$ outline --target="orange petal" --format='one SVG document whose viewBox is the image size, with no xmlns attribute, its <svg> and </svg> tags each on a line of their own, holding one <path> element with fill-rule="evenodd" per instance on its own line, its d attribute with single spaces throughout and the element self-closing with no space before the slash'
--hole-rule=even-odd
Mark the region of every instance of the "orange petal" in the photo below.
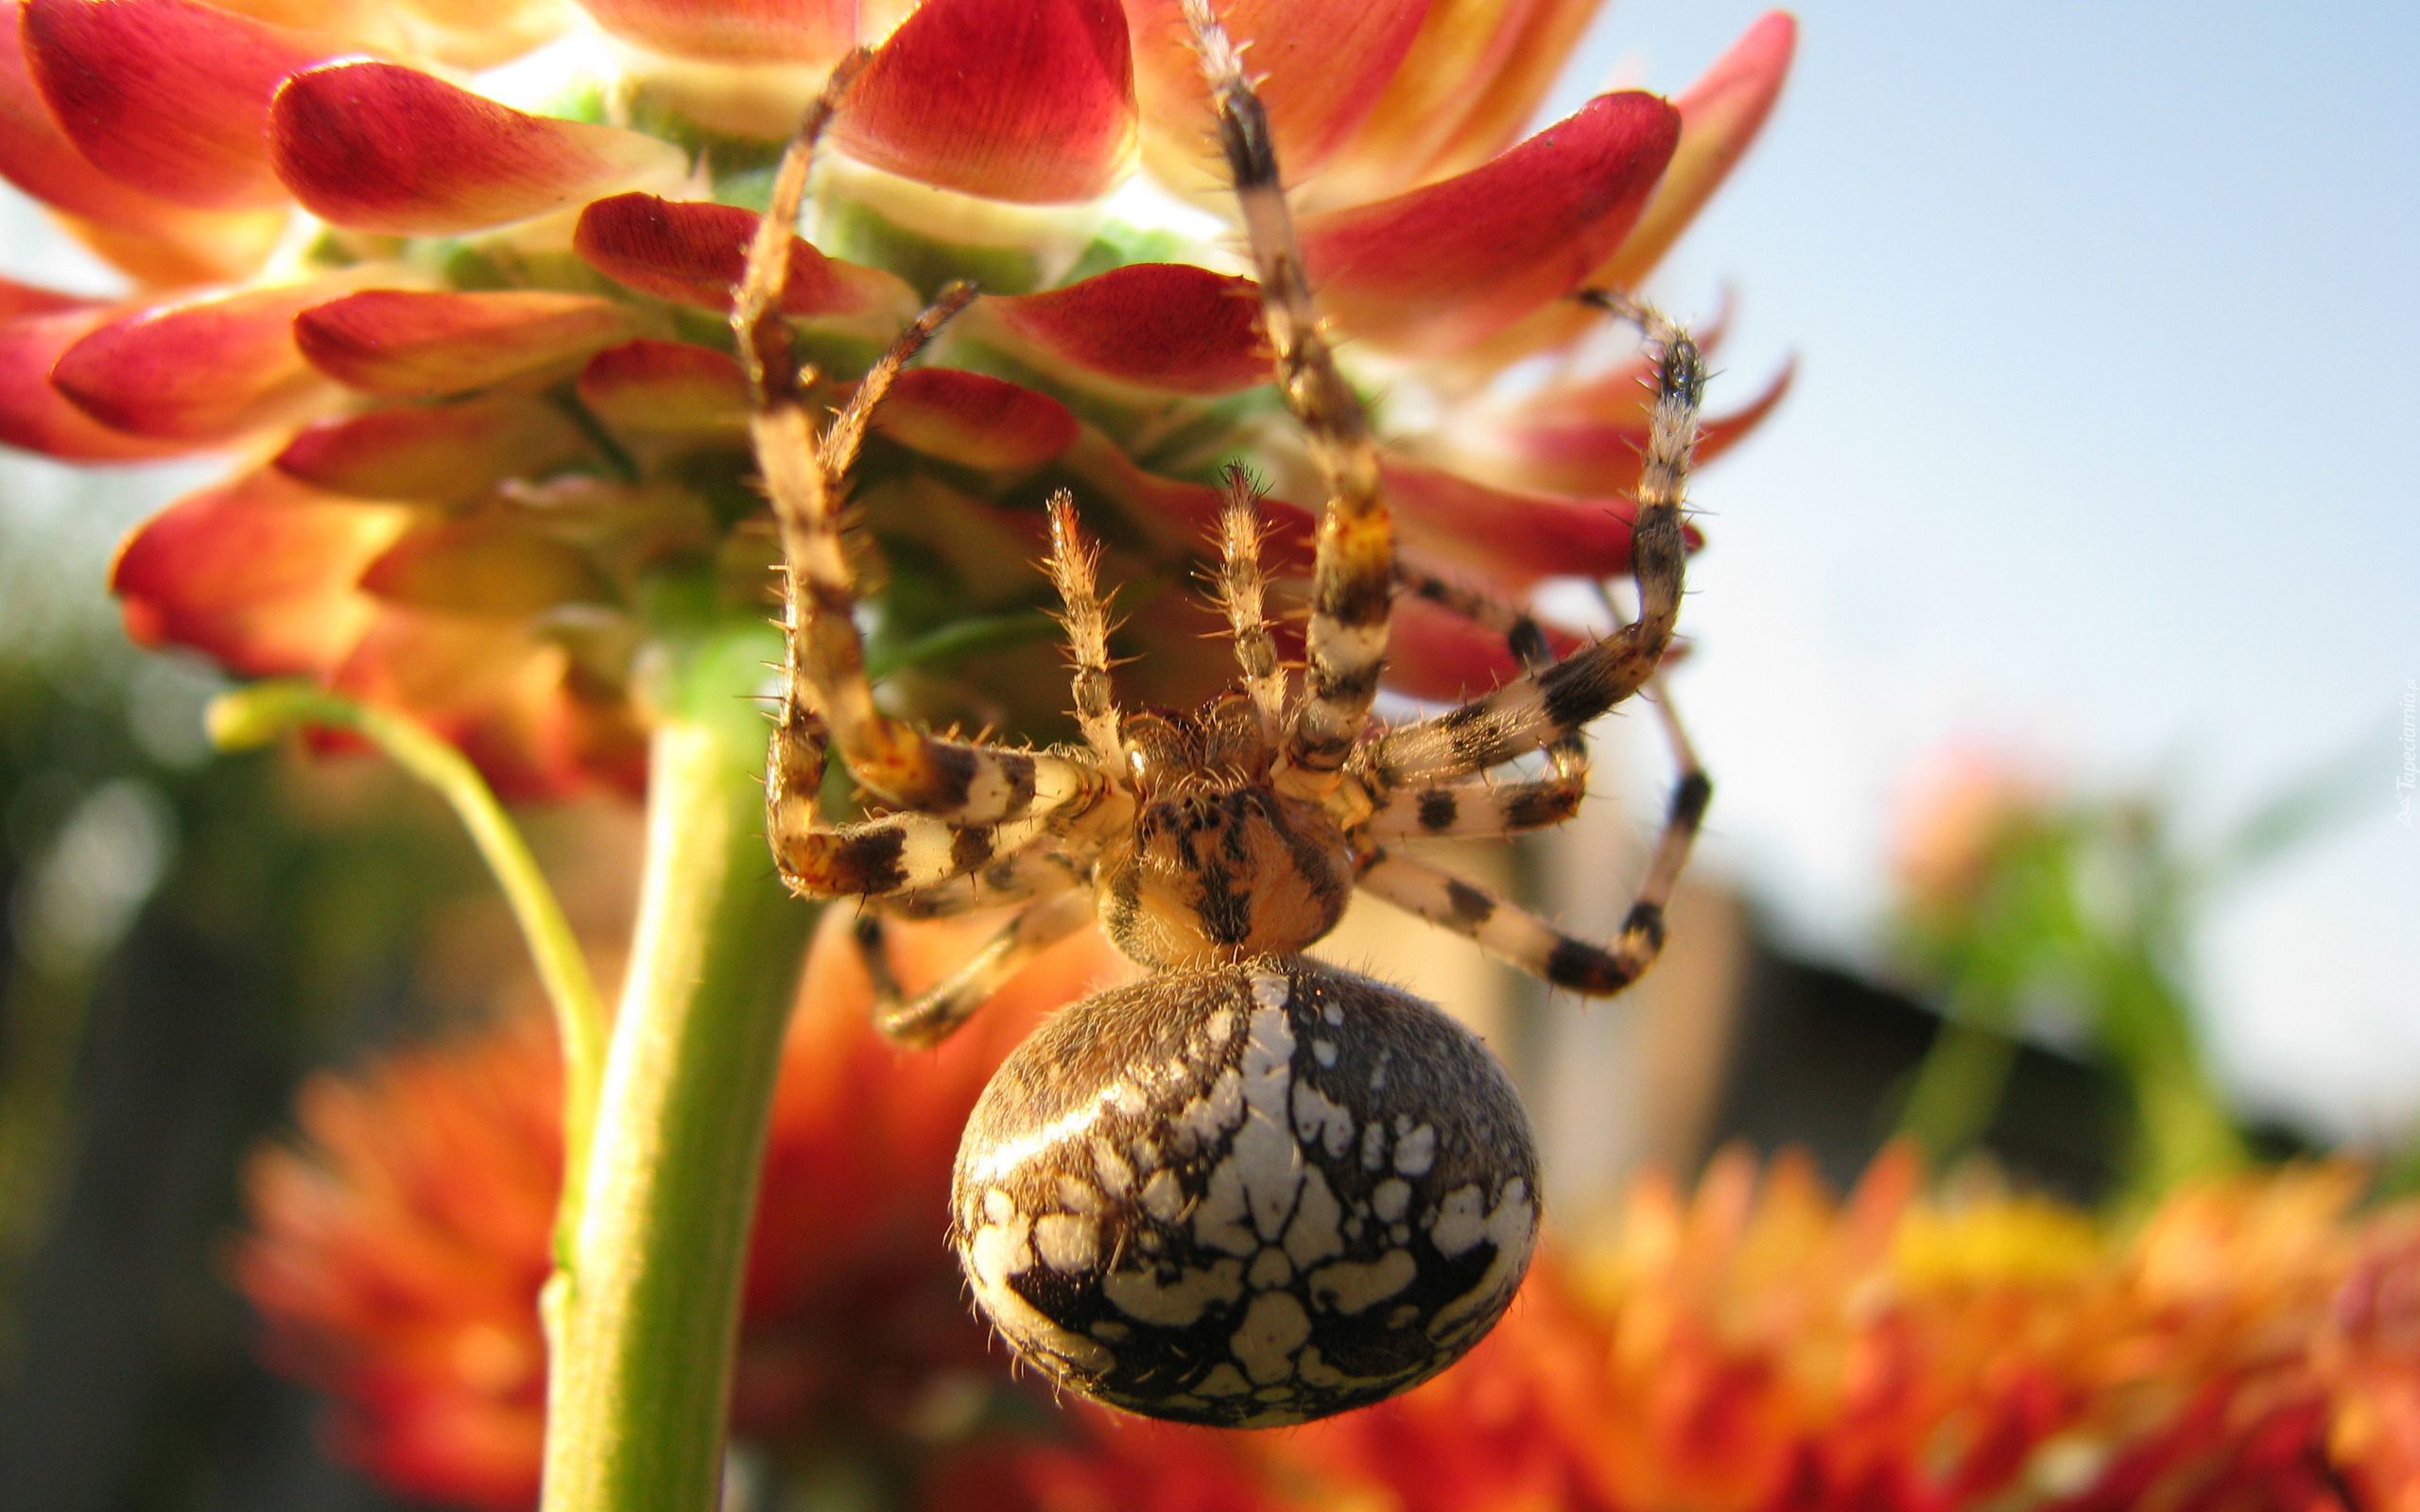
<svg viewBox="0 0 2420 1512">
<path fill-rule="evenodd" d="M 610 301 L 586 296 L 533 291 L 458 293 L 379 289 L 361 292 L 305 310 L 295 321 L 296 342 L 311 365 L 352 388 L 389 397 L 428 397 L 467 391 L 565 365 L 631 334 L 631 313 Z"/>
<path fill-rule="evenodd" d="M 1436 352 L 1476 341 L 1582 285 L 1635 221 L 1677 139 L 1678 113 L 1652 95 L 1631 93 L 1602 96 L 1479 169 L 1377 204 L 1305 217 L 1301 227 L 1305 257 L 1327 307 L 1353 334 L 1395 349 Z"/>
<path fill-rule="evenodd" d="M 372 0 L 381 8 L 423 19 L 429 25 L 424 30 L 416 28 L 413 39 L 416 52 L 446 66 L 468 70 L 485 70 L 511 60 L 563 35 L 570 16 L 562 0 Z"/>
<path fill-rule="evenodd" d="M 391 605 L 376 615 L 330 680 L 339 691 L 369 702 L 403 710 L 463 750 L 500 796 L 510 801 L 541 801 L 569 798 L 601 780 L 626 788 L 638 774 L 641 760 L 628 706 L 582 697 L 564 650 L 521 633 L 517 622 L 428 613 Z M 618 726 L 618 739 L 598 725 Z"/>
<path fill-rule="evenodd" d="M 1441 113 L 1451 130 L 1424 137 L 1432 146 L 1396 170 L 1411 182 L 1424 182 L 1463 172 L 1491 159 L 1512 144 L 1534 119 L 1549 89 L 1569 61 L 1588 24 L 1600 10 L 1600 0 L 1538 0 L 1497 38 L 1496 65 L 1481 73 L 1444 62 L 1447 77 L 1484 80 L 1458 99 L 1444 103 Z M 1355 144 L 1357 161 L 1382 150 L 1369 141 L 1378 128 L 1376 121 Z M 1380 116 L 1394 116 L 1392 94 L 1380 107 Z"/>
<path fill-rule="evenodd" d="M 1063 453 L 1075 440 L 1079 422 L 1060 401 L 1012 383 L 963 369 L 925 367 L 902 372 L 875 419 L 874 429 L 895 441 L 943 460 L 985 471 L 1014 472 L 1034 468 Z"/>
<path fill-rule="evenodd" d="M 50 380 L 60 354 L 119 315 L 115 308 L 70 307 L 0 320 L 0 443 L 69 461 L 91 463 L 142 460 L 175 455 L 189 448 L 158 438 L 133 436 L 104 426 L 66 398 Z"/>
<path fill-rule="evenodd" d="M 335 390 L 303 361 L 295 344 L 296 314 L 330 298 L 330 284 L 322 282 L 236 292 L 146 309 L 102 326 L 60 357 L 53 380 L 74 403 L 108 425 L 135 434 L 188 441 L 223 441 L 297 417 Z"/>
<path fill-rule="evenodd" d="M 1507 65 L 1536 11 L 1556 8 L 1557 0 L 1434 0 L 1411 47 L 1349 147 L 1323 168 L 1312 192 L 1324 203 L 1351 203 L 1386 197 L 1427 180 L 1424 169 L 1453 137 L 1464 114 L 1482 99 L 1487 84 Z"/>
<path fill-rule="evenodd" d="M 1773 106 L 1789 73 L 1796 38 L 1795 20 L 1787 12 L 1773 11 L 1755 22 L 1723 58 L 1675 101 L 1682 122 L 1680 141 L 1663 179 L 1640 219 L 1592 282 L 1615 287 L 1632 287 L 1652 268 L 1720 186 L 1754 141 Z"/>
<path fill-rule="evenodd" d="M 742 436 L 747 430 L 751 404 L 746 382 L 735 360 L 722 351 L 683 343 L 642 338 L 602 350 L 589 360 L 577 382 L 580 400 L 611 427 L 640 433 Z"/>
<path fill-rule="evenodd" d="M 241 674 L 277 675 L 320 670 L 335 664 L 368 620 L 370 605 L 354 587 L 361 571 L 405 527 L 408 511 L 329 499 L 266 470 L 191 494 L 139 526 L 120 548 L 112 576 L 131 638 L 146 644 L 171 642 L 202 650 Z"/>
<path fill-rule="evenodd" d="M 1635 502 L 1610 496 L 1584 498 L 1522 491 L 1482 484 L 1437 469 L 1393 460 L 1382 467 L 1388 496 L 1406 543 L 1518 586 L 1555 576 L 1607 576 L 1629 570 Z"/>
<path fill-rule="evenodd" d="M 590 265 L 623 284 L 653 297 L 726 315 L 760 217 L 752 211 L 710 202 L 670 200 L 634 192 L 597 200 L 582 211 L 574 247 Z M 917 301 L 911 289 L 890 273 L 830 258 L 794 235 L 781 309 L 786 315 L 804 317 L 912 313 Z"/>
<path fill-rule="evenodd" d="M 304 207 L 337 226 L 409 236 L 452 234 L 528 218 L 646 182 L 676 180 L 686 171 L 688 154 L 673 144 L 616 128 L 526 114 L 414 70 L 376 60 L 347 60 L 293 75 L 278 91 L 268 119 L 275 171 Z"/>
<path fill-rule="evenodd" d="M 1247 45 L 1245 63 L 1258 80 L 1282 169 L 1288 182 L 1308 181 L 1372 112 L 1406 57 L 1431 8 L 1431 0 L 1231 0 L 1218 8 L 1231 38 Z M 1186 188 L 1224 188 L 1207 144 L 1216 139 L 1204 84 L 1176 0 L 1125 0 L 1134 45 L 1139 95 L 1152 137 L 1154 167 Z"/>
<path fill-rule="evenodd" d="M 54 116 L 81 151 L 114 179 L 181 204 L 224 209 L 281 204 L 286 197 L 270 165 L 266 130 L 270 97 L 284 77 L 329 57 L 333 44 L 186 0 L 24 0 L 23 27 L 31 71 Z"/>
<path fill-rule="evenodd" d="M 1125 266 L 1064 287 L 1025 296 L 985 298 L 978 307 L 985 317 L 1037 351 L 1078 371 L 1167 392 L 1207 394 L 1235 391 L 1269 380 L 1270 357 L 1261 324 L 1258 287 L 1253 282 L 1183 264 L 1146 264 Z"/>
<path fill-rule="evenodd" d="M 356 498 L 435 503 L 465 501 L 482 495 L 506 479 L 543 474 L 586 454 L 589 445 L 578 427 L 552 404 L 522 396 L 492 396 L 451 404 L 379 408 L 358 415 L 323 421 L 302 429 L 278 455 L 273 465 L 285 474 L 329 492 Z"/>
<path fill-rule="evenodd" d="M 1519 487 L 1586 495 L 1622 494 L 1636 488 L 1649 428 L 1643 415 L 1610 420 L 1561 419 L 1548 415 L 1530 423 L 1515 416 L 1458 451 L 1477 468 Z M 1785 397 L 1795 372 L 1795 362 L 1786 365 L 1757 396 L 1738 410 L 1703 421 L 1694 457 L 1700 465 L 1714 459 L 1760 423 Z"/>
<path fill-rule="evenodd" d="M 927 0 L 884 43 L 854 86 L 832 132 L 837 144 L 856 159 L 915 180 L 988 198 L 1028 203 L 1055 203 L 1092 198 L 1117 181 L 1131 168 L 1136 101 L 1125 18 L 1115 0 Z"/>
<path fill-rule="evenodd" d="M 518 618 L 567 604 L 608 602 L 611 595 L 605 583 L 583 553 L 537 530 L 527 519 L 491 515 L 424 524 L 404 534 L 361 574 L 360 587 L 377 597 L 412 608 L 455 614 Z"/>
<path fill-rule="evenodd" d="M 738 63 L 828 63 L 854 45 L 860 37 L 859 10 L 873 11 L 877 7 L 856 0 L 579 0 L 608 32 L 678 57 Z M 868 16 L 862 35 L 879 35 L 887 19 Z M 881 10 L 894 13 L 901 6 L 884 6 Z"/>
</svg>

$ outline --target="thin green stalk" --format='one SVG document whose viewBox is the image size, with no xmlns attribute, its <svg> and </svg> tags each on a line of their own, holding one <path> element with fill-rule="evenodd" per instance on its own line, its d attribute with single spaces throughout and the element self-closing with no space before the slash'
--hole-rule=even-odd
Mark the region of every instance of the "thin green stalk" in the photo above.
<svg viewBox="0 0 2420 1512">
<path fill-rule="evenodd" d="M 745 1251 L 776 1072 L 811 914 L 776 885 L 762 836 L 761 766 L 767 727 L 750 699 L 777 648 L 765 627 L 752 625 L 713 634 L 684 658 L 651 746 L 646 871 L 631 967 L 613 1034 L 567 1281 L 547 1298 L 558 1347 L 550 1366 L 544 1512 L 707 1512 L 716 1505 Z"/>
<path fill-rule="evenodd" d="M 370 741 L 399 766 L 433 789 L 453 810 L 500 887 L 532 957 L 554 1013 L 564 1068 L 566 1169 L 579 1170 L 584 1162 L 605 1054 L 606 1022 L 600 995 L 576 936 L 533 855 L 478 771 L 456 747 L 403 715 L 366 706 L 305 682 L 272 681 L 251 685 L 216 698 L 207 713 L 211 737 L 223 749 L 241 749 L 268 743 L 288 729 L 304 727 L 347 730 Z M 568 1206 L 577 1194 L 566 1189 L 566 1210 L 559 1214 L 558 1249 L 578 1219 Z"/>
<path fill-rule="evenodd" d="M 1900 1116 L 1899 1132 L 1917 1141 L 1936 1168 L 1946 1168 L 1979 1144 L 2000 1108 L 2014 1059 L 2015 1042 L 2007 1033 L 1991 1025 L 1954 1015 L 1945 1020 L 1916 1074 Z"/>
</svg>

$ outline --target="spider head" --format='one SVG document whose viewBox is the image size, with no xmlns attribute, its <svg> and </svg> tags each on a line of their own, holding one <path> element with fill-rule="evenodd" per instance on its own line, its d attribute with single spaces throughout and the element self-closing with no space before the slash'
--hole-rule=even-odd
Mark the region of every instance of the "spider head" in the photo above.
<svg viewBox="0 0 2420 1512">
<path fill-rule="evenodd" d="M 1155 967 L 1192 966 L 1297 953 L 1333 929 L 1354 885 L 1353 855 L 1342 830 L 1320 805 L 1283 795 L 1272 786 L 1270 746 L 1249 697 L 1234 692 L 1210 700 L 1191 715 L 1160 709 L 1129 715 L 1122 724 L 1127 769 L 1120 776 L 1134 797 L 1132 829 L 1111 844 L 1097 873 L 1101 916 L 1112 941 L 1137 962 Z"/>
</svg>

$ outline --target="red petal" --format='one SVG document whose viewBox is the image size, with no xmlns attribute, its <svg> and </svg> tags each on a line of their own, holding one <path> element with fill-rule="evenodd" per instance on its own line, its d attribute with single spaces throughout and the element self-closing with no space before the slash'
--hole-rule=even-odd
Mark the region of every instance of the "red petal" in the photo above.
<svg viewBox="0 0 2420 1512">
<path fill-rule="evenodd" d="M 1391 200 L 1303 219 L 1305 257 L 1328 310 L 1356 335 L 1401 350 L 1437 352 L 1475 341 L 1582 285 L 1634 224 L 1677 141 L 1678 115 L 1668 103 L 1650 94 L 1606 94 L 1479 169 Z"/>
<path fill-rule="evenodd" d="M 1794 46 L 1795 24 L 1786 13 L 1772 12 L 1761 20 L 1676 104 L 1682 114 L 1682 135 L 1671 163 L 1636 225 L 1586 283 L 1627 288 L 1649 273 L 1720 184 L 1754 137 L 1782 86 Z M 1546 307 L 1458 358 L 1479 370 L 1499 369 L 1525 356 L 1565 345 L 1602 318 L 1582 308 Z"/>
<path fill-rule="evenodd" d="M 901 444 L 957 464 L 986 471 L 1013 472 L 1034 468 L 1063 453 L 1075 440 L 1079 423 L 1059 401 L 1026 387 L 979 373 L 946 368 L 917 368 L 902 372 L 875 417 L 874 428 Z"/>
<path fill-rule="evenodd" d="M 323 282 L 240 292 L 147 309 L 103 326 L 64 354 L 54 370 L 54 382 L 76 404 L 108 425 L 140 435 L 199 442 L 229 440 L 254 429 L 294 419 L 332 390 L 295 348 L 294 323 L 297 313 L 328 299 L 332 289 Z"/>
<path fill-rule="evenodd" d="M 727 352 L 690 344 L 643 338 L 606 349 L 590 359 L 579 375 L 577 387 L 581 401 L 614 428 L 643 433 L 741 436 L 746 432 L 750 410 L 749 388 L 737 364 Z"/>
<path fill-rule="evenodd" d="M 189 448 L 154 438 L 131 436 L 103 426 L 71 402 L 51 383 L 51 374 L 61 353 L 118 315 L 114 308 L 71 309 L 22 316 L 0 323 L 0 443 L 70 461 L 92 463 L 142 460 L 174 455 Z"/>
<path fill-rule="evenodd" d="M 464 501 L 483 495 L 505 479 L 543 474 L 586 454 L 589 445 L 579 430 L 552 404 L 519 396 L 496 396 L 450 404 L 384 408 L 316 423 L 299 432 L 277 455 L 273 466 L 287 475 L 329 492 L 363 499 L 441 503 Z"/>
<path fill-rule="evenodd" d="M 94 166 L 59 129 L 32 78 L 18 26 L 0 24 L 0 177 L 79 224 L 70 227 L 90 241 L 112 241 L 97 249 L 146 282 L 167 284 L 237 278 L 258 266 L 284 217 L 276 214 L 199 212 L 132 189 Z"/>
<path fill-rule="evenodd" d="M 1079 482 L 1078 493 L 1083 507 L 1112 506 L 1176 552 L 1200 552 L 1216 539 L 1225 496 L 1218 489 L 1153 474 L 1137 466 L 1123 451 L 1095 430 L 1081 429 L 1061 463 Z M 1307 571 L 1312 560 L 1313 519 L 1309 511 L 1285 499 L 1267 495 L 1259 503 L 1266 532 L 1262 553 L 1265 569 L 1274 576 Z"/>
<path fill-rule="evenodd" d="M 635 192 L 598 200 L 582 211 L 574 248 L 590 265 L 623 284 L 653 297 L 726 315 L 760 216 L 738 207 L 698 201 L 675 201 Z M 889 273 L 827 257 L 802 239 L 792 237 L 782 311 L 799 317 L 876 314 L 905 318 L 916 307 L 915 294 L 905 284 Z"/>
<path fill-rule="evenodd" d="M 1609 420 L 1547 418 L 1526 424 L 1516 417 L 1461 450 L 1473 466 L 1521 487 L 1562 492 L 1600 495 L 1625 493 L 1636 487 L 1649 429 L 1642 415 Z M 1794 363 L 1786 365 L 1754 399 L 1738 410 L 1704 421 L 1694 457 L 1701 466 L 1721 454 L 1762 421 L 1786 395 L 1796 370 Z"/>
<path fill-rule="evenodd" d="M 237 672 L 267 676 L 313 671 L 334 665 L 369 618 L 369 604 L 354 588 L 359 573 L 406 524 L 407 512 L 325 498 L 272 472 L 263 471 L 189 496 L 139 526 L 121 548 L 112 576 L 132 638 L 147 644 L 173 642 L 205 651 Z"/>
<path fill-rule="evenodd" d="M 489 516 L 424 524 L 406 533 L 362 572 L 360 587 L 375 596 L 413 608 L 456 614 L 519 618 L 570 603 L 600 603 L 611 598 L 605 583 L 584 554 L 534 529 L 527 520 Z"/>
<path fill-rule="evenodd" d="M 404 235 L 451 234 L 529 218 L 644 182 L 677 180 L 687 170 L 687 153 L 670 143 L 614 128 L 526 114 L 417 71 L 370 60 L 332 63 L 295 75 L 278 91 L 268 118 L 276 172 L 305 208 L 342 227 Z"/>
<path fill-rule="evenodd" d="M 1307 182 L 1373 111 L 1409 50 L 1431 8 L 1431 0 L 1232 0 L 1218 7 L 1231 38 L 1247 46 L 1245 63 L 1259 82 L 1283 173 L 1289 182 Z M 1153 140 L 1154 168 L 1185 186 L 1224 190 L 1224 180 L 1208 147 L 1214 127 L 1203 83 L 1179 8 L 1180 0 L 1125 0 L 1134 42 L 1140 96 Z"/>
<path fill-rule="evenodd" d="M 213 208 L 271 205 L 286 198 L 269 164 L 266 127 L 270 97 L 285 76 L 328 57 L 331 44 L 186 0 L 25 0 L 23 24 L 32 72 L 55 117 L 83 154 L 118 180 L 178 203 Z"/>
<path fill-rule="evenodd" d="M 1608 576 L 1629 569 L 1635 501 L 1614 497 L 1580 498 L 1495 488 L 1415 463 L 1390 461 L 1383 466 L 1387 494 L 1406 542 L 1443 559 L 1520 586 L 1555 576 Z"/>
<path fill-rule="evenodd" d="M 608 32 L 679 57 L 741 63 L 820 63 L 831 61 L 854 45 L 861 35 L 879 35 L 898 5 L 878 8 L 887 14 L 859 20 L 859 10 L 875 11 L 878 7 L 859 0 L 579 0 Z"/>
<path fill-rule="evenodd" d="M 631 314 L 613 301 L 585 296 L 534 291 L 459 293 L 370 290 L 305 310 L 295 321 L 297 344 L 312 365 L 354 389 L 389 397 L 428 397 L 468 391 L 562 366 L 630 335 Z"/>
<path fill-rule="evenodd" d="M 0 321 L 12 320 L 22 317 L 93 310 L 100 306 L 101 301 L 48 289 L 0 277 Z"/>
<path fill-rule="evenodd" d="M 1676 101 L 1682 122 L 1679 145 L 1643 215 L 1593 282 L 1616 287 L 1633 287 L 1657 263 L 1722 182 L 1755 138 L 1778 96 L 1789 68 L 1796 38 L 1795 21 L 1788 12 L 1774 11 L 1754 24 L 1730 51 Z"/>
<path fill-rule="evenodd" d="M 1134 81 L 1124 16 L 1115 0 L 927 0 L 890 36 L 856 83 L 833 129 L 836 143 L 858 160 L 925 183 L 999 199 L 1035 204 L 1089 199 L 1115 183 L 1131 167 L 1135 118 Z"/>
<path fill-rule="evenodd" d="M 1235 391 L 1270 380 L 1270 357 L 1261 324 L 1258 288 L 1253 282 L 1182 264 L 1136 264 L 1116 268 L 1065 287 L 1025 296 L 985 298 L 977 308 L 1018 338 L 1078 371 L 1167 392 L 1208 394 Z"/>
<path fill-rule="evenodd" d="M 1439 701 L 1458 701 L 1500 685 L 1522 671 L 1500 634 L 1482 627 L 1439 605 L 1409 594 L 1398 594 L 1391 617 L 1385 682 L 1391 688 L 1416 697 Z M 1562 626 L 1544 625 L 1550 650 L 1560 658 L 1582 646 L 1585 638 Z"/>
</svg>

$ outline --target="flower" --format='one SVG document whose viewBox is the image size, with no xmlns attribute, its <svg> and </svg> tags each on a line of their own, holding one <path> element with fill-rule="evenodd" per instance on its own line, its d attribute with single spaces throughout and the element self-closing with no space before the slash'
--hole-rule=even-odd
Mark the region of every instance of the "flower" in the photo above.
<svg viewBox="0 0 2420 1512">
<path fill-rule="evenodd" d="M 1268 391 L 1255 294 L 1201 207 L 1227 213 L 1201 152 L 1205 106 L 1169 0 L 19 0 L 0 43 L 0 171 L 128 277 L 122 296 L 0 288 L 0 441 L 90 464 L 226 451 L 238 467 L 135 531 L 114 571 L 133 635 L 199 649 L 240 675 L 303 674 L 415 713 L 474 752 L 501 788 L 527 797 L 640 780 L 649 647 L 670 603 L 763 604 L 770 558 L 722 316 L 772 158 L 825 69 L 862 36 L 881 45 L 850 94 L 817 189 L 816 242 L 795 242 L 785 313 L 834 397 L 944 278 L 973 276 L 986 294 L 889 404 L 858 495 L 890 575 L 880 634 L 896 649 L 973 617 L 1012 641 L 1037 626 L 1039 502 L 1069 485 L 1116 547 L 1122 581 L 1166 580 L 1199 553 L 1219 464 L 1246 452 L 1276 480 L 1277 550 L 1302 564 L 1308 472 Z M 1678 100 L 1610 93 L 1541 133 L 1519 136 L 1595 0 L 1234 0 L 1228 26 L 1253 43 L 1315 277 L 1395 440 L 1387 476 L 1409 556 L 1517 594 L 1547 577 L 1619 571 L 1644 410 L 1633 369 L 1585 370 L 1517 398 L 1495 380 L 1521 358 L 1572 351 L 1588 327 L 1574 288 L 1642 279 L 1751 142 L 1783 82 L 1794 27 L 1770 15 Z M 1502 649 L 1425 604 L 1406 605 L 1395 652 L 1400 686 L 1443 695 L 1509 671 Z M 1181 616 L 1152 615 L 1149 693 L 1198 696 L 1205 658 Z M 982 683 L 922 687 L 930 713 L 1023 712 L 986 662 Z M 1769 409 L 1780 385 L 1707 431 L 1711 453 Z"/>
<path fill-rule="evenodd" d="M 252 1230 L 234 1254 L 234 1277 L 264 1320 L 268 1358 L 337 1400 L 337 1450 L 402 1492 L 500 1511 L 535 1505 L 543 1442 L 545 1363 L 536 1301 L 547 1273 L 562 1157 L 559 1057 L 542 1017 L 515 1016 L 461 1041 L 391 1055 L 362 1072 L 318 1080 L 300 1101 L 300 1141 L 256 1154 L 246 1177 Z M 1095 936 L 1046 955 L 942 1051 L 902 1052 L 871 1026 L 870 989 L 835 915 L 811 957 L 776 1091 L 748 1269 L 734 1416 L 740 1433 L 863 1435 L 893 1444 L 955 1390 L 975 1391 L 999 1375 L 981 1326 L 968 1314 L 942 1230 L 957 1134 L 990 1072 L 1044 1011 L 1122 968 Z M 902 926 L 893 958 L 912 986 L 963 953 L 964 930 Z"/>
<path fill-rule="evenodd" d="M 1346 1508 L 1358 1512 L 1941 1512 L 1985 1507 L 2091 1512 L 2147 1507 L 2410 1511 L 2420 1490 L 2420 1207 L 2355 1212 L 2360 1178 L 2340 1166 L 2276 1172 L 2178 1193 L 2135 1228 L 2104 1225 L 2061 1204 L 1988 1191 L 1934 1201 L 1919 1196 L 1913 1160 L 1888 1156 L 1844 1203 L 1825 1194 L 1802 1160 L 1782 1159 L 1761 1176 L 1737 1155 L 1718 1160 L 1692 1197 L 1657 1179 L 1640 1184 L 1611 1241 L 1563 1249 L 1536 1269 L 1511 1315 L 1458 1369 L 1402 1399 L 1279 1435 L 1221 1435 L 1075 1412 L 1061 1442 L 994 1440 L 942 1463 L 927 1484 L 926 1507 L 956 1507 L 979 1484 L 984 1506 L 1040 1511 Z"/>
<path fill-rule="evenodd" d="M 1937 925 L 1966 918 L 1984 903 L 1995 874 L 2014 850 L 2059 825 L 2061 798 L 2051 782 L 1999 752 L 1979 747 L 1953 748 L 1938 754 L 1906 795 L 1893 862 L 1899 895 L 1913 918 Z"/>
</svg>

